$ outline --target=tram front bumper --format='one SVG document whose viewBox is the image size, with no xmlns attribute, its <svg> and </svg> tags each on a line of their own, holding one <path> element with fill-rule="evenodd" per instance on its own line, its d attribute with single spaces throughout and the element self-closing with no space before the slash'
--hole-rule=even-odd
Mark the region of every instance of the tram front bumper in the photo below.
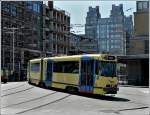
<svg viewBox="0 0 150 115">
<path fill-rule="evenodd" d="M 106 87 L 102 89 L 107 93 L 105 94 L 117 94 L 117 91 L 120 89 L 117 87 Z"/>
</svg>

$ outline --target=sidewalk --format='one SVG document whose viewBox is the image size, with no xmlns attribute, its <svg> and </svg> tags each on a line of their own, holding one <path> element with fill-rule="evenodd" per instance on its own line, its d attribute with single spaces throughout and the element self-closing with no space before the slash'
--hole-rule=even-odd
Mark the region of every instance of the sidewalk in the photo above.
<svg viewBox="0 0 150 115">
<path fill-rule="evenodd" d="M 119 87 L 131 87 L 135 88 L 133 87 L 138 88 L 149 88 L 149 86 L 141 86 L 129 85 L 119 85 Z"/>
</svg>

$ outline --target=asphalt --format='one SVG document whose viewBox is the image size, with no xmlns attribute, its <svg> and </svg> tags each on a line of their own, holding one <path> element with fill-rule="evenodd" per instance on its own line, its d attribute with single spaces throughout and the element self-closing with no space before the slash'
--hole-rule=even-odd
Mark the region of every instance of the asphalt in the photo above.
<svg viewBox="0 0 150 115">
<path fill-rule="evenodd" d="M 62 90 L 50 89 L 45 89 L 37 87 L 30 85 L 26 82 L 9 82 L 6 84 L 2 84 L 1 87 L 1 114 L 15 114 L 36 115 L 88 115 L 149 115 L 149 96 L 149 88 L 141 87 L 124 86 L 120 86 L 117 95 L 113 96 L 105 95 L 98 95 L 76 94 L 70 94 Z"/>
</svg>

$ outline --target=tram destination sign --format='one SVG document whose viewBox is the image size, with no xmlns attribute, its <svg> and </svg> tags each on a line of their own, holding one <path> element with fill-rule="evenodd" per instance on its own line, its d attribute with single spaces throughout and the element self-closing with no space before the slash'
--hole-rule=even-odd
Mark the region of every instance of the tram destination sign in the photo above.
<svg viewBox="0 0 150 115">
<path fill-rule="evenodd" d="M 104 59 L 109 60 L 115 60 L 115 56 L 105 56 Z"/>
</svg>

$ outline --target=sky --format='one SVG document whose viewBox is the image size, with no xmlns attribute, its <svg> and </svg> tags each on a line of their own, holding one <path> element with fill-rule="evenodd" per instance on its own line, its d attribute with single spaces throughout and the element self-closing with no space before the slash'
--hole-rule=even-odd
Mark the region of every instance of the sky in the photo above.
<svg viewBox="0 0 150 115">
<path fill-rule="evenodd" d="M 95 1 L 66 1 L 60 0 L 62 1 L 54 1 L 54 6 L 66 11 L 70 13 L 71 20 L 71 24 L 83 24 L 83 26 L 86 22 L 86 17 L 88 10 L 89 6 L 90 6 L 94 7 L 99 6 L 99 11 L 101 15 L 101 18 L 104 18 L 109 17 L 110 13 L 110 11 L 112 8 L 112 4 L 119 5 L 119 4 L 123 4 L 123 7 L 124 13 L 126 16 L 133 15 L 133 12 L 137 11 L 136 10 L 136 1 L 97 1 L 99 0 Z M 84 34 L 84 27 L 80 28 L 75 27 L 70 31 L 75 31 L 76 34 Z M 130 7 L 131 9 L 132 10 L 128 10 Z M 126 11 L 127 9 L 128 11 Z"/>
</svg>

